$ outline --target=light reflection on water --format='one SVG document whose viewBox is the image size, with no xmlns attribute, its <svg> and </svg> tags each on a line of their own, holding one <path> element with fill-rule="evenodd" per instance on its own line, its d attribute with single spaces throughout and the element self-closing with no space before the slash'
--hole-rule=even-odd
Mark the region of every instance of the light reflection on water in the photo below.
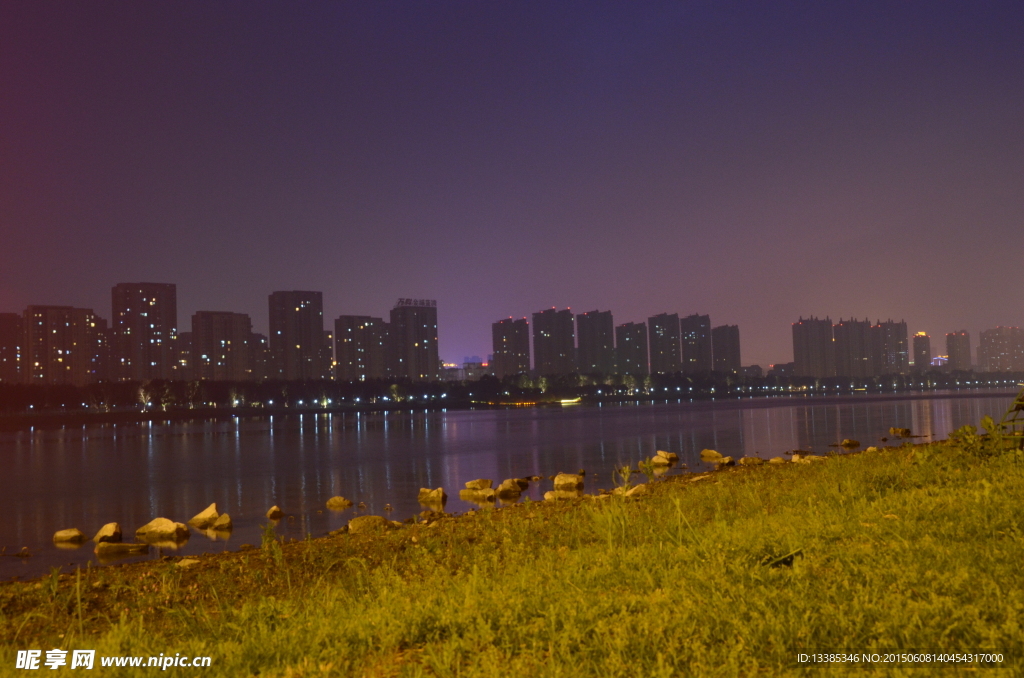
<svg viewBox="0 0 1024 678">
<path fill-rule="evenodd" d="M 481 477 L 494 479 L 587 470 L 586 491 L 612 487 L 612 469 L 651 456 L 659 448 L 677 453 L 690 470 L 703 469 L 698 452 L 707 447 L 738 458 L 745 455 L 769 457 L 800 448 L 823 454 L 844 437 L 875 445 L 891 426 L 908 427 L 930 441 L 989 413 L 999 419 L 1014 395 L 986 393 L 923 397 L 853 397 L 812 400 L 770 399 L 510 410 L 315 415 L 161 425 L 99 426 L 0 435 L 0 543 L 9 555 L 28 545 L 33 558 L 0 557 L 0 578 L 39 576 L 55 565 L 83 564 L 93 557 L 91 541 L 72 552 L 55 548 L 50 540 L 56 530 L 75 526 L 90 536 L 106 522 L 118 521 L 127 536 L 156 515 L 184 522 L 212 502 L 231 515 L 236 529 L 226 543 L 195 532 L 179 554 L 195 554 L 258 543 L 266 509 L 277 504 L 289 515 L 276 529 L 293 538 L 322 535 L 361 513 L 384 514 L 385 503 L 395 507 L 390 517 L 400 521 L 422 510 L 415 500 L 419 487 L 444 487 L 449 494 L 448 511 L 464 511 L 474 507 L 458 500 L 458 490 L 468 480 Z M 336 513 L 325 510 L 326 499 L 339 494 L 367 506 Z M 537 501 L 551 483 L 533 485 L 525 495 Z"/>
</svg>

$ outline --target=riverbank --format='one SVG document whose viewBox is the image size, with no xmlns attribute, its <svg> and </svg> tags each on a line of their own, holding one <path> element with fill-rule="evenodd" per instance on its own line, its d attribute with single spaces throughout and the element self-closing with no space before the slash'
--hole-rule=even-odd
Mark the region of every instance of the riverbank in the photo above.
<svg viewBox="0 0 1024 678">
<path fill-rule="evenodd" d="M 699 406 L 714 404 L 720 407 L 750 407 L 753 401 L 762 407 L 780 406 L 798 401 L 808 401 L 816 404 L 849 403 L 851 398 L 862 403 L 902 400 L 934 400 L 954 396 L 958 398 L 983 398 L 1015 395 L 1018 390 L 1002 387 L 929 391 L 857 392 L 837 395 L 822 394 L 799 391 L 748 395 L 710 394 L 684 399 L 649 396 L 587 396 L 563 401 L 555 399 L 522 402 L 472 401 L 377 403 L 330 405 L 311 407 L 215 407 L 184 409 L 141 409 L 109 411 L 32 412 L 0 415 L 0 432 L 11 432 L 101 425 L 164 424 L 206 421 L 213 422 L 240 419 L 255 420 L 279 417 L 323 415 L 453 411 L 463 410 L 518 409 L 525 407 L 559 408 L 568 406 L 649 404 L 689 402 Z"/>
<path fill-rule="evenodd" d="M 978 440 L 957 443 L 891 447 L 809 463 L 738 467 L 650 483 L 646 496 L 522 503 L 390 530 L 376 535 L 346 534 L 283 545 L 269 533 L 259 548 L 196 558 L 91 569 L 39 581 L 0 584 L 0 674 L 13 673 L 16 649 L 95 649 L 98 655 L 199 655 L 213 658 L 203 675 L 374 676 L 423 675 L 643 675 L 788 673 L 802 670 L 797 655 L 821 652 L 1001 652 L 1006 675 L 1024 668 L 1022 556 L 1024 552 L 1024 460 L 1019 453 L 994 453 Z M 909 672 L 911 664 L 896 668 L 873 668 L 884 673 Z M 104 675 L 128 675 L 133 669 L 107 669 Z M 943 670 L 932 664 L 919 669 L 923 676 Z"/>
</svg>

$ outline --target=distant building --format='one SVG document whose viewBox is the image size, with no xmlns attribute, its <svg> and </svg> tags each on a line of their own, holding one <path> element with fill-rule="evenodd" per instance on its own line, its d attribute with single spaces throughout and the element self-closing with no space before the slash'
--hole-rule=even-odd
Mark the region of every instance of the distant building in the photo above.
<svg viewBox="0 0 1024 678">
<path fill-rule="evenodd" d="M 525 317 L 520 319 L 509 318 L 500 320 L 492 324 L 492 344 L 493 356 L 490 366 L 496 376 L 500 378 L 530 372 L 530 347 L 529 322 Z"/>
<path fill-rule="evenodd" d="M 919 332 L 913 336 L 912 344 L 914 369 L 919 372 L 925 372 L 931 368 L 932 355 L 931 351 L 930 338 L 925 332 Z"/>
<path fill-rule="evenodd" d="M 315 291 L 277 291 L 269 295 L 269 324 L 270 370 L 272 379 L 291 381 L 322 380 L 328 367 L 324 365 L 322 293 Z"/>
<path fill-rule="evenodd" d="M 17 383 L 22 382 L 21 368 L 24 345 L 24 330 L 22 316 L 15 313 L 0 313 L 0 382 Z"/>
<path fill-rule="evenodd" d="M 616 371 L 620 374 L 642 376 L 649 375 L 647 327 L 645 323 L 634 323 L 630 322 L 616 327 L 615 331 L 616 339 L 616 356 L 617 364 Z"/>
<path fill-rule="evenodd" d="M 173 352 L 176 360 L 175 369 L 176 380 L 188 381 L 194 380 L 192 348 L 193 344 L 193 335 L 191 331 L 179 332 L 173 345 Z"/>
<path fill-rule="evenodd" d="M 847 320 L 840 319 L 832 328 L 833 332 L 836 372 L 837 376 L 853 378 L 866 378 L 876 375 L 876 369 L 872 356 L 872 326 L 869 320 L 858 321 L 853 319 Z"/>
<path fill-rule="evenodd" d="M 199 380 L 224 381 L 254 381 L 253 353 L 250 349 L 252 338 L 252 322 L 247 314 L 228 312 L 198 311 L 192 316 L 191 347 L 191 364 L 192 378 Z"/>
<path fill-rule="evenodd" d="M 579 314 L 576 317 L 577 351 L 577 371 L 582 374 L 591 374 L 595 373 L 612 374 L 615 370 L 614 325 L 611 311 L 595 311 Z"/>
<path fill-rule="evenodd" d="M 25 337 L 24 368 L 22 372 L 23 382 L 31 384 L 68 384 L 80 387 L 97 381 L 97 334 L 99 330 L 96 317 L 92 310 L 62 306 L 30 306 L 24 311 L 23 322 Z"/>
<path fill-rule="evenodd" d="M 481 362 L 464 362 L 461 369 L 462 375 L 462 379 L 468 381 L 477 381 L 485 376 L 495 374 L 489 363 Z"/>
<path fill-rule="evenodd" d="M 433 381 L 438 379 L 440 364 L 438 346 L 437 311 L 435 299 L 400 299 L 390 313 L 390 330 L 389 349 L 391 353 L 392 376 L 417 381 Z"/>
<path fill-rule="evenodd" d="M 576 372 L 575 341 L 574 319 L 570 309 L 559 311 L 553 308 L 533 314 L 533 348 L 535 372 L 540 376 L 551 375 L 568 375 Z"/>
<path fill-rule="evenodd" d="M 772 377 L 789 377 L 796 376 L 796 362 L 790 362 L 788 363 L 779 363 L 770 365 L 767 376 Z"/>
<path fill-rule="evenodd" d="M 836 376 L 836 365 L 832 323 L 830 318 L 819 319 L 812 316 L 808 319 L 800 318 L 792 327 L 794 358 L 794 376 L 823 378 Z"/>
<path fill-rule="evenodd" d="M 710 319 L 709 315 L 703 315 L 693 314 L 679 319 L 679 327 L 681 346 L 681 371 L 690 374 L 711 372 L 713 368 L 713 346 Z M 736 365 L 738 369 L 739 364 L 737 359 Z"/>
<path fill-rule="evenodd" d="M 112 288 L 111 350 L 114 358 L 113 373 L 117 379 L 138 381 L 156 379 L 173 379 L 175 375 L 176 356 L 173 344 L 178 331 L 177 318 L 176 288 L 175 284 L 153 283 L 119 283 Z"/>
<path fill-rule="evenodd" d="M 321 362 L 323 371 L 322 375 L 322 379 L 329 380 L 334 380 L 336 368 L 334 333 L 332 330 L 324 330 L 323 335 Z"/>
<path fill-rule="evenodd" d="M 664 313 L 648 318 L 649 338 L 650 373 L 678 373 L 681 369 L 680 326 L 678 314 L 671 314 Z"/>
<path fill-rule="evenodd" d="M 1001 326 L 981 332 L 978 350 L 978 360 L 980 372 L 1019 372 L 1024 371 L 1024 330 L 1017 327 L 1005 327 Z"/>
<path fill-rule="evenodd" d="M 764 375 L 764 371 L 760 365 L 741 366 L 739 373 L 741 376 L 749 378 L 762 378 Z"/>
<path fill-rule="evenodd" d="M 741 368 L 740 337 L 738 325 L 723 325 L 711 329 L 711 339 L 714 371 L 726 373 L 739 373 Z M 685 337 L 684 339 L 684 356 L 685 354 Z"/>
<path fill-rule="evenodd" d="M 875 375 L 909 374 L 909 345 L 906 321 L 895 322 L 890 319 L 884 322 L 880 321 L 871 327 L 872 337 L 872 359 Z"/>
<path fill-rule="evenodd" d="M 387 324 L 383 319 L 367 316 L 340 316 L 335 321 L 335 332 L 336 378 L 340 381 L 352 382 L 386 378 L 387 374 L 386 352 Z"/>
<path fill-rule="evenodd" d="M 968 331 L 963 330 L 946 334 L 946 345 L 948 360 L 948 368 L 952 371 L 966 371 L 970 370 L 972 365 L 970 337 Z"/>
<path fill-rule="evenodd" d="M 264 381 L 270 378 L 270 369 L 269 365 L 270 357 L 268 336 L 258 333 L 253 333 L 250 338 L 250 350 L 252 362 L 253 375 L 253 379 L 258 382 Z"/>
</svg>

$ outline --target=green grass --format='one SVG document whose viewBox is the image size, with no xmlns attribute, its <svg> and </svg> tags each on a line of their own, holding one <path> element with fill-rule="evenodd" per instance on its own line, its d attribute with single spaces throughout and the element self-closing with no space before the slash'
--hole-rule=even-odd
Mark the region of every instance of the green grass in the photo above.
<svg viewBox="0 0 1024 678">
<path fill-rule="evenodd" d="M 13 674 L 15 649 L 96 649 L 99 654 L 210 655 L 211 669 L 170 669 L 166 675 L 399 676 L 619 676 L 844 674 L 843 667 L 807 668 L 796 662 L 798 652 L 996 650 L 1007 658 L 1002 669 L 985 675 L 1020 675 L 1024 666 L 1024 461 L 1019 453 L 994 454 L 977 445 L 935 445 L 892 448 L 829 459 L 821 463 L 729 469 L 697 483 L 680 476 L 656 482 L 647 497 L 522 504 L 372 536 L 354 535 L 282 545 L 270 539 L 254 551 L 210 556 L 187 570 L 172 563 L 98 569 L 75 576 L 0 587 L 0 675 Z M 966 668 L 863 666 L 858 670 L 888 675 L 958 674 Z"/>
</svg>

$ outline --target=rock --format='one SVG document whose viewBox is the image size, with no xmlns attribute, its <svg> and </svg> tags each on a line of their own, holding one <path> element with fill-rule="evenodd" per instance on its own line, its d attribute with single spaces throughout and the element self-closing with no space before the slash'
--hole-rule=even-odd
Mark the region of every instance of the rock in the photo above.
<svg viewBox="0 0 1024 678">
<path fill-rule="evenodd" d="M 182 568 L 186 568 L 200 563 L 200 560 L 193 558 L 184 558 L 177 562 L 175 566 Z"/>
<path fill-rule="evenodd" d="M 149 544 L 129 543 L 100 542 L 96 546 L 94 551 L 98 557 L 117 557 L 133 555 L 138 555 L 148 553 L 149 549 Z"/>
<path fill-rule="evenodd" d="M 108 542 L 120 542 L 122 539 L 122 532 L 119 524 L 115 522 L 104 524 L 96 534 L 92 540 L 97 543 Z"/>
<path fill-rule="evenodd" d="M 422 488 L 419 490 L 418 499 L 419 503 L 427 505 L 439 505 L 443 507 L 447 499 L 447 495 L 441 487 L 433 490 Z"/>
<path fill-rule="evenodd" d="M 348 523 L 348 531 L 353 534 L 372 533 L 381 532 L 387 530 L 390 526 L 390 521 L 381 516 L 371 515 L 353 517 Z"/>
<path fill-rule="evenodd" d="M 629 497 L 637 496 L 648 493 L 648 488 L 647 484 L 639 484 L 622 493 L 624 497 Z"/>
<path fill-rule="evenodd" d="M 711 449 L 703 449 L 700 454 L 701 459 L 711 461 L 718 459 L 722 459 L 723 455 L 716 451 Z"/>
<path fill-rule="evenodd" d="M 889 434 L 897 438 L 908 438 L 912 437 L 911 429 L 907 428 L 903 428 L 891 427 L 889 430 Z"/>
<path fill-rule="evenodd" d="M 353 502 L 339 495 L 340 496 L 334 496 L 327 500 L 326 506 L 329 510 L 336 511 L 341 511 L 350 507 L 353 506 Z"/>
<path fill-rule="evenodd" d="M 540 476 L 536 475 L 533 476 L 527 477 L 527 479 L 531 482 L 538 482 L 544 479 Z"/>
<path fill-rule="evenodd" d="M 71 528 L 58 531 L 53 535 L 53 541 L 56 543 L 81 543 L 87 540 L 86 535 L 76 528 Z"/>
<path fill-rule="evenodd" d="M 785 458 L 778 456 L 772 458 L 767 462 L 770 464 L 784 464 L 788 462 Z"/>
<path fill-rule="evenodd" d="M 865 452 L 871 453 L 876 452 L 878 452 L 880 448 L 879 448 L 875 446 L 871 446 L 867 448 L 866 448 Z"/>
<path fill-rule="evenodd" d="M 394 528 L 401 528 L 406 526 L 401 522 L 399 521 L 390 520 L 392 521 L 389 521 L 390 526 Z"/>
<path fill-rule="evenodd" d="M 656 456 L 663 458 L 670 462 L 677 462 L 679 458 L 676 453 L 669 452 L 661 450 L 656 451 Z"/>
<path fill-rule="evenodd" d="M 708 460 L 714 463 L 719 467 L 728 466 L 734 466 L 736 462 L 731 456 L 727 456 L 714 459 Z"/>
<path fill-rule="evenodd" d="M 219 516 L 215 503 L 211 503 L 208 507 L 188 521 L 188 524 L 200 530 L 206 530 L 212 526 Z"/>
<path fill-rule="evenodd" d="M 671 465 L 673 463 L 667 458 L 659 455 L 655 455 L 650 459 L 650 463 L 655 466 L 659 466 L 666 467 Z"/>
<path fill-rule="evenodd" d="M 575 474 L 558 473 L 554 479 L 554 490 L 571 491 L 581 489 L 584 483 L 583 477 Z"/>
<path fill-rule="evenodd" d="M 579 498 L 583 495 L 580 491 L 570 490 L 559 490 L 554 490 L 545 492 L 544 497 L 544 501 L 553 501 L 569 499 L 575 499 Z"/>
<path fill-rule="evenodd" d="M 757 457 L 744 456 L 746 457 L 741 458 L 739 462 L 742 465 L 761 465 L 766 462 L 761 458 Z"/>
<path fill-rule="evenodd" d="M 177 542 L 186 539 L 190 534 L 188 527 L 184 524 L 172 521 L 166 518 L 158 517 L 141 527 L 136 532 L 136 537 L 143 539 L 148 542 L 163 541 Z"/>
<path fill-rule="evenodd" d="M 284 516 L 284 512 L 276 505 L 270 508 L 266 514 L 266 518 L 270 520 L 279 520 Z"/>
<path fill-rule="evenodd" d="M 861 442 L 853 439 L 843 439 L 839 446 L 849 449 L 860 447 Z"/>
<path fill-rule="evenodd" d="M 495 502 L 496 498 L 495 490 L 489 488 L 476 490 L 470 489 L 460 490 L 459 494 L 459 498 L 464 501 L 470 502 L 484 507 Z"/>
<path fill-rule="evenodd" d="M 498 496 L 519 496 L 524 488 L 517 479 L 505 479 L 498 487 L 496 492 Z"/>
<path fill-rule="evenodd" d="M 804 455 L 802 461 L 809 463 L 814 462 L 818 462 L 826 460 L 826 457 L 819 455 Z"/>
<path fill-rule="evenodd" d="M 475 479 L 477 480 L 472 480 L 465 483 L 465 488 L 468 490 L 484 490 L 492 488 L 493 481 L 489 479 Z"/>
<path fill-rule="evenodd" d="M 219 516 L 210 529 L 217 531 L 229 531 L 233 529 L 233 524 L 229 514 L 225 513 Z"/>
</svg>

